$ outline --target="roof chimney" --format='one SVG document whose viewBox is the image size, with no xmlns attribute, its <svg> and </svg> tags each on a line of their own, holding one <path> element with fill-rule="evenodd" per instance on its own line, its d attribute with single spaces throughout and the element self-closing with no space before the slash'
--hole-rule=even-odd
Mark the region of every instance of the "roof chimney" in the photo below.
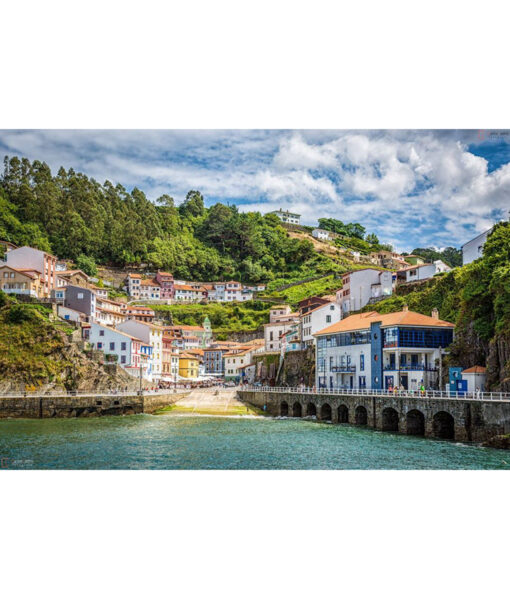
<svg viewBox="0 0 510 600">
<path fill-rule="evenodd" d="M 402 308 L 403 313 L 404 312 L 408 312 L 408 305 L 406 304 L 404 304 Z"/>
<path fill-rule="evenodd" d="M 432 318 L 439 320 L 439 313 L 437 308 L 434 308 L 431 313 Z"/>
</svg>

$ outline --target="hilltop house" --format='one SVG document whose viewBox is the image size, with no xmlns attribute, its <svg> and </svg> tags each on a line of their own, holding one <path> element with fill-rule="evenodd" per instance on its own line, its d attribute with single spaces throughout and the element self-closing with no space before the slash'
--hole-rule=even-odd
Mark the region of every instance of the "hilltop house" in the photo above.
<svg viewBox="0 0 510 600">
<path fill-rule="evenodd" d="M 439 319 L 437 310 L 432 311 L 432 317 L 410 311 L 405 306 L 403 311 L 381 315 L 375 311 L 352 315 L 316 333 L 316 384 L 319 388 L 376 389 L 388 389 L 396 386 L 408 390 L 417 390 L 422 384 L 427 388 L 435 388 L 439 387 L 438 366 L 441 359 L 440 351 L 450 345 L 453 339 L 454 324 Z"/>
<path fill-rule="evenodd" d="M 312 230 L 312 236 L 317 239 L 322 241 L 325 240 L 325 241 L 335 238 L 333 237 L 338 237 L 338 235 L 334 233 L 324 229 L 318 228 L 316 228 Z"/>
<path fill-rule="evenodd" d="M 430 264 L 420 264 L 407 267 L 398 271 L 397 274 L 397 283 L 410 283 L 415 281 L 419 281 L 431 278 L 438 273 L 447 272 L 452 269 L 441 260 L 437 260 Z"/>
<path fill-rule="evenodd" d="M 346 273 L 342 276 L 343 284 L 342 288 L 336 292 L 336 302 L 341 305 L 343 314 L 359 310 L 371 302 L 380 300 L 391 295 L 393 290 L 393 279 L 392 272 L 374 268 L 367 268 Z"/>
<path fill-rule="evenodd" d="M 43 285 L 40 272 L 33 270 L 18 269 L 5 265 L 0 266 L 0 288 L 7 294 L 17 294 L 30 296 L 35 298 L 39 298 L 43 296 Z"/>
<path fill-rule="evenodd" d="M 283 210 L 280 208 L 279 210 L 273 211 L 267 214 L 275 214 L 283 222 L 289 224 L 293 224 L 300 225 L 300 219 L 301 215 L 296 213 L 292 213 L 288 211 Z"/>
<path fill-rule="evenodd" d="M 199 375 L 199 360 L 197 356 L 184 352 L 179 355 L 179 377 L 187 379 L 196 379 Z"/>
<path fill-rule="evenodd" d="M 160 299 L 172 299 L 174 296 L 174 281 L 172 273 L 158 271 L 155 278 L 160 287 Z"/>
<path fill-rule="evenodd" d="M 97 318 L 96 305 L 96 297 L 93 291 L 87 288 L 70 284 L 68 284 L 64 290 L 63 306 L 78 312 L 84 314 L 89 322 Z M 56 290 L 54 293 L 56 298 Z"/>
<path fill-rule="evenodd" d="M 283 334 L 287 333 L 293 326 L 294 324 L 299 323 L 299 317 L 295 314 L 290 314 L 284 319 L 264 324 L 264 332 L 265 352 L 280 352 L 281 348 L 281 342 Z"/>
<path fill-rule="evenodd" d="M 484 245 L 489 235 L 492 232 L 493 228 L 492 226 L 491 228 L 477 236 L 463 245 L 462 248 L 462 264 L 465 265 L 470 263 L 479 258 L 483 255 L 483 251 Z"/>
<path fill-rule="evenodd" d="M 51 291 L 56 285 L 56 268 L 57 258 L 49 253 L 28 246 L 24 246 L 19 248 L 14 248 L 5 253 L 3 262 L 0 262 L 0 266 L 3 264 L 18 270 L 34 272 L 40 273 L 42 285 L 42 297 L 50 297 Z"/>
<path fill-rule="evenodd" d="M 123 311 L 127 318 L 152 323 L 155 317 L 155 313 L 154 310 L 150 308 L 145 306 L 127 305 Z"/>
</svg>

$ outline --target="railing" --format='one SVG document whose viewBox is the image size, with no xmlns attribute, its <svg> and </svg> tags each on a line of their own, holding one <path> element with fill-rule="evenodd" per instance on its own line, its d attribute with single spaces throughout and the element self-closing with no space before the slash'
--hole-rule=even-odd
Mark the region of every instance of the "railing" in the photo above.
<svg viewBox="0 0 510 600">
<path fill-rule="evenodd" d="M 45 391 L 16 392 L 0 392 L 0 399 L 5 398 L 43 397 L 66 397 L 70 398 L 77 397 L 86 397 L 111 396 L 113 397 L 126 396 L 153 395 L 164 395 L 173 392 L 173 386 L 172 389 L 151 390 L 135 391 L 109 390 L 100 392 L 96 391 L 92 392 L 78 391 L 50 391 L 44 392 Z"/>
<path fill-rule="evenodd" d="M 344 373 L 353 373 L 357 370 L 355 365 L 341 365 L 339 366 L 333 366 L 330 368 L 331 372 Z"/>
<path fill-rule="evenodd" d="M 356 388 L 352 389 L 338 388 L 282 387 L 258 386 L 245 386 L 240 388 L 242 391 L 257 392 L 288 393 L 318 395 L 324 395 L 386 397 L 421 398 L 434 399 L 457 400 L 467 400 L 502 401 L 510 402 L 510 393 L 498 392 L 451 392 L 443 390 L 401 390 L 395 391 L 375 389 Z"/>
<path fill-rule="evenodd" d="M 388 371 L 436 371 L 439 369 L 436 367 L 431 365 L 419 364 L 412 363 L 410 364 L 401 364 L 399 368 L 395 365 L 388 364 L 384 365 L 383 370 Z"/>
</svg>

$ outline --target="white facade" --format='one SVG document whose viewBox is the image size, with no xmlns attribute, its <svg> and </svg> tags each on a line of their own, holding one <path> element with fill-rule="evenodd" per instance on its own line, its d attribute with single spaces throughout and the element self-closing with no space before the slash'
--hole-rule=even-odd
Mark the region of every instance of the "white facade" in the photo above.
<svg viewBox="0 0 510 600">
<path fill-rule="evenodd" d="M 288 320 L 289 316 L 291 313 L 291 307 L 287 305 L 280 305 L 270 309 L 270 323 L 276 323 L 274 322 L 284 321 Z"/>
<path fill-rule="evenodd" d="M 306 345 L 313 345 L 315 341 L 314 334 L 334 323 L 340 321 L 342 317 L 342 313 L 340 305 L 335 302 L 331 302 L 321 306 L 301 316 L 301 330 L 302 342 Z"/>
<path fill-rule="evenodd" d="M 163 360 L 163 328 L 153 324 L 134 320 L 127 320 L 117 325 L 117 330 L 127 333 L 141 340 L 153 348 L 151 361 L 152 365 L 150 377 L 150 381 L 157 381 L 161 378 L 163 370 L 162 368 Z"/>
<path fill-rule="evenodd" d="M 329 231 L 323 229 L 317 228 L 312 231 L 312 236 L 317 239 L 322 240 L 329 240 L 331 236 Z"/>
<path fill-rule="evenodd" d="M 279 352 L 281 348 L 281 338 L 283 334 L 290 330 L 293 325 L 298 322 L 296 318 L 289 320 L 264 324 L 264 346 L 266 352 Z"/>
<path fill-rule="evenodd" d="M 405 270 L 406 278 L 406 282 L 410 282 L 428 279 L 432 277 L 438 273 L 447 272 L 452 269 L 441 260 L 437 260 L 430 264 L 417 265 Z"/>
<path fill-rule="evenodd" d="M 393 290 L 393 281 L 392 272 L 368 268 L 348 273 L 343 275 L 343 286 L 341 290 L 337 291 L 336 296 L 337 303 L 341 305 L 343 314 L 362 309 L 365 306 L 372 300 L 382 299 L 392 294 Z"/>
<path fill-rule="evenodd" d="M 468 242 L 462 246 L 462 255 L 463 265 L 468 264 L 479 258 L 483 255 L 483 248 L 488 236 L 492 231 L 493 227 Z"/>
<path fill-rule="evenodd" d="M 140 352 L 141 342 L 129 334 L 92 322 L 89 331 L 89 341 L 93 348 L 101 351 L 106 354 L 117 356 L 117 364 L 125 368 L 130 370 L 131 374 L 136 376 L 140 367 L 141 357 Z"/>
<path fill-rule="evenodd" d="M 299 226 L 300 220 L 301 215 L 296 213 L 292 213 L 288 211 L 283 211 L 281 210 L 275 211 L 269 214 L 274 214 L 279 217 L 282 222 L 290 224 L 298 224 Z"/>
<path fill-rule="evenodd" d="M 142 277 L 141 275 L 129 274 L 127 278 L 127 290 L 130 297 L 136 299 L 140 298 L 140 288 Z"/>
<path fill-rule="evenodd" d="M 58 305 L 57 309 L 57 313 L 60 318 L 69 321 L 73 322 L 78 323 L 85 320 L 86 316 L 85 314 L 70 308 L 65 307 L 62 305 Z"/>
</svg>

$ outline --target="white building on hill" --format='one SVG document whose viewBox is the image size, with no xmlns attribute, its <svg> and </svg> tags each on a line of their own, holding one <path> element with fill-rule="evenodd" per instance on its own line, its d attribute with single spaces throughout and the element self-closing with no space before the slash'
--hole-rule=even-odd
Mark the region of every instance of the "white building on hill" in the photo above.
<svg viewBox="0 0 510 600">
<path fill-rule="evenodd" d="M 370 302 L 380 300 L 391 295 L 393 291 L 393 277 L 392 272 L 374 268 L 367 268 L 346 273 L 342 276 L 343 282 L 343 287 L 337 291 L 336 296 L 337 303 L 341 305 L 342 313 L 360 310 Z"/>
<path fill-rule="evenodd" d="M 479 258 L 483 255 L 483 248 L 489 234 L 492 232 L 493 228 L 490 229 L 479 235 L 462 246 L 462 257 L 463 265 L 468 264 Z"/>
<path fill-rule="evenodd" d="M 314 334 L 323 329 L 341 320 L 342 316 L 341 306 L 336 302 L 330 302 L 330 303 L 319 306 L 300 316 L 301 322 L 302 342 L 307 346 L 313 345 L 315 342 Z"/>
</svg>

